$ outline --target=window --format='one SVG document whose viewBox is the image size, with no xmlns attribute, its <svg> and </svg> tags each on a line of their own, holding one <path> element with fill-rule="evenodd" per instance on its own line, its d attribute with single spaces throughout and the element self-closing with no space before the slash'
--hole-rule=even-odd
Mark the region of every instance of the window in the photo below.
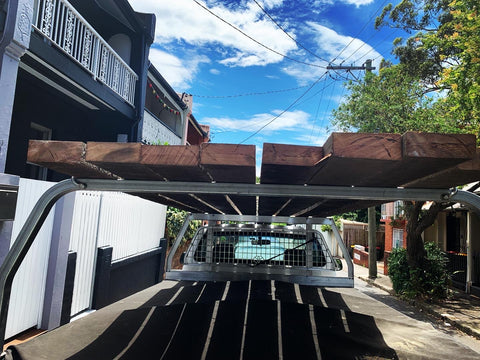
<svg viewBox="0 0 480 360">
<path fill-rule="evenodd" d="M 382 204 L 381 207 L 381 219 L 386 219 L 388 218 L 387 209 L 387 204 Z"/>
<path fill-rule="evenodd" d="M 394 204 L 394 216 L 395 218 L 402 217 L 404 214 L 403 205 L 404 207 L 403 201 L 395 201 Z"/>
<path fill-rule="evenodd" d="M 403 248 L 403 239 L 404 233 L 403 229 L 393 229 L 393 233 L 392 248 Z"/>
</svg>

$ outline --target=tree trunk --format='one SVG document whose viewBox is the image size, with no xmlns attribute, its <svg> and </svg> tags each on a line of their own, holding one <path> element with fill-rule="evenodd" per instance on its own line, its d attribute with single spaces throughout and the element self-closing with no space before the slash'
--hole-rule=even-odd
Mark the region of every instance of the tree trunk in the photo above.
<svg viewBox="0 0 480 360">
<path fill-rule="evenodd" d="M 407 235 L 407 260 L 410 268 L 413 269 L 417 268 L 422 269 L 424 268 L 426 253 L 422 236 L 423 231 L 433 224 L 439 212 L 451 204 L 433 202 L 429 209 L 422 211 L 422 207 L 426 203 L 422 202 L 411 202 L 407 201 L 405 204 L 405 210 L 407 223 L 406 227 Z"/>
<path fill-rule="evenodd" d="M 422 237 L 421 238 L 422 231 L 419 231 L 420 219 L 419 219 L 423 202 L 406 202 L 405 206 L 407 225 L 406 223 L 407 239 L 407 260 L 410 268 L 423 268 L 426 254 Z"/>
</svg>

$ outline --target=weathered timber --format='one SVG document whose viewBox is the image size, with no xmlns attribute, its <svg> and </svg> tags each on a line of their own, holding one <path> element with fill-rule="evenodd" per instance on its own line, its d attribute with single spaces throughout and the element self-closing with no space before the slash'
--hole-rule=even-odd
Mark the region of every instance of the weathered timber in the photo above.
<svg viewBox="0 0 480 360">
<path fill-rule="evenodd" d="M 266 184 L 279 184 L 382 187 L 395 187 L 400 186 L 434 188 L 445 188 L 480 180 L 480 159 L 473 135 L 409 133 L 403 135 L 389 134 L 333 133 L 322 147 L 275 144 L 265 144 L 261 172 L 261 183 Z M 77 177 L 101 178 L 118 176 L 126 179 L 203 182 L 255 183 L 255 146 L 224 144 L 205 144 L 198 146 L 152 146 L 133 143 L 91 143 L 46 141 L 33 143 L 29 151 L 29 161 Z M 280 197 L 259 197 L 259 215 L 326 216 L 371 206 L 378 202 L 309 198 L 293 198 L 290 193 Z M 256 214 L 256 198 L 252 196 L 237 196 L 232 188 L 232 195 L 200 194 L 170 194 L 166 193 L 141 196 L 158 202 L 195 212 Z"/>
<path fill-rule="evenodd" d="M 402 135 L 403 151 L 404 160 L 410 158 L 415 159 L 419 157 L 437 160 L 448 161 L 458 159 L 465 161 L 474 157 L 476 153 L 476 136 L 469 134 L 442 134 L 430 133 L 408 132 Z"/>
<path fill-rule="evenodd" d="M 162 177 L 152 171 L 141 163 L 142 143 L 124 143 L 102 142 L 87 142 L 86 161 L 112 172 L 125 179 L 161 180 L 165 180 Z"/>
<path fill-rule="evenodd" d="M 384 180 L 388 180 L 388 174 L 389 170 L 397 165 L 402 159 L 401 135 L 395 134 L 375 134 L 353 133 L 332 133 L 323 146 L 324 158 L 316 164 L 316 171 L 312 177 L 308 180 L 307 184 L 320 185 L 359 186 L 392 186 L 392 184 L 385 184 Z"/>
<path fill-rule="evenodd" d="M 440 189 L 453 187 L 468 184 L 474 182 L 480 181 L 480 148 L 477 148 L 476 155 L 474 159 L 459 164 L 455 166 L 414 180 L 403 185 L 403 187 L 414 188 L 435 188 Z"/>
<path fill-rule="evenodd" d="M 200 145 L 200 165 L 212 178 L 216 182 L 243 183 L 255 183 L 256 178 L 255 173 L 256 169 L 255 164 L 255 145 L 249 145 L 221 144 L 206 143 Z M 221 200 L 212 195 L 203 195 L 201 198 L 214 204 L 225 213 L 242 214 L 254 215 L 256 210 L 256 201 L 254 197 L 248 197 L 231 195 L 227 197 L 223 196 Z"/>
<path fill-rule="evenodd" d="M 86 150 L 86 144 L 78 141 L 56 141 L 30 140 L 27 158 L 27 162 L 40 166 L 45 167 L 57 172 L 71 176 L 87 178 L 113 179 L 118 177 L 114 174 L 91 163 L 88 163 L 85 158 Z"/>
<path fill-rule="evenodd" d="M 305 184 L 316 171 L 315 164 L 322 159 L 324 155 L 322 147 L 312 146 L 305 146 L 269 143 L 264 143 L 263 148 L 261 171 L 261 183 L 266 184 L 294 184 L 301 185 Z M 285 210 L 293 200 L 285 193 L 286 197 L 270 198 L 261 198 L 259 201 L 259 212 L 264 215 L 291 215 L 298 210 L 296 207 L 293 213 L 289 210 Z M 302 199 L 306 207 L 319 201 L 318 200 Z"/>
<path fill-rule="evenodd" d="M 213 180 L 200 165 L 200 146 L 172 145 L 142 145 L 140 160 L 141 164 L 150 170 L 158 176 L 169 181 L 186 181 L 209 182 Z"/>
<path fill-rule="evenodd" d="M 206 143 L 200 145 L 200 164 L 212 177 L 213 181 L 220 182 L 255 183 L 255 145 L 249 145 L 221 144 Z"/>
<path fill-rule="evenodd" d="M 403 185 L 420 178 L 446 170 L 476 158 L 476 139 L 474 135 L 464 134 L 438 134 L 409 132 L 402 135 L 403 156 L 403 160 L 397 169 L 392 170 L 391 176 L 396 178 L 398 182 L 398 186 Z M 455 185 L 444 182 L 447 188 Z M 431 184 L 425 183 L 425 186 L 431 188 Z M 466 184 L 461 182 L 456 185 Z"/>
<path fill-rule="evenodd" d="M 303 185 L 315 173 L 315 166 L 324 156 L 323 147 L 290 145 L 282 144 L 264 143 L 263 148 L 261 174 L 261 183 L 270 184 L 298 184 Z"/>
<path fill-rule="evenodd" d="M 203 144 L 199 146 L 142 146 L 141 163 L 160 176 L 169 181 L 229 182 L 248 183 L 255 183 L 255 147 L 250 145 L 216 144 Z M 255 208 L 255 199 L 231 196 L 228 200 L 225 196 L 211 195 L 189 195 L 197 208 L 203 206 L 204 212 L 243 213 L 251 213 Z M 169 198 L 183 202 L 189 200 L 184 198 L 179 199 L 178 195 L 167 195 Z"/>
</svg>

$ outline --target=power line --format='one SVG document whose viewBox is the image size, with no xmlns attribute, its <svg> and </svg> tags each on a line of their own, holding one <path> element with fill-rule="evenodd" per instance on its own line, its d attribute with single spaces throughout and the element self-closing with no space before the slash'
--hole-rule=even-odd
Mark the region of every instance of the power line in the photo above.
<svg viewBox="0 0 480 360">
<path fill-rule="evenodd" d="M 315 127 L 317 121 L 321 103 L 322 103 L 323 99 L 324 92 L 327 86 L 328 85 L 326 85 L 320 90 L 322 94 L 321 95 L 319 98 L 315 115 L 314 120 L 312 124 L 312 127 L 310 135 L 309 143 L 311 143 Z M 326 77 L 324 80 L 326 84 L 326 82 Z M 316 96 L 318 93 L 318 92 L 314 95 Z"/>
<path fill-rule="evenodd" d="M 271 90 L 263 92 L 256 92 L 240 94 L 228 95 L 202 95 L 190 94 L 193 96 L 201 98 L 215 98 L 219 99 L 224 98 L 232 98 L 248 96 L 265 95 L 284 92 L 292 91 L 308 87 L 308 85 L 304 85 L 306 86 L 301 86 L 292 88 L 276 90 Z"/>
<path fill-rule="evenodd" d="M 255 0 L 253 0 L 258 7 L 262 10 L 275 25 L 281 30 L 292 40 L 300 47 L 307 51 L 307 52 L 321 60 L 327 62 L 328 64 L 328 60 L 325 59 L 316 54 L 304 46 L 289 34 L 272 16 Z"/>
<path fill-rule="evenodd" d="M 289 110 L 308 93 L 328 72 L 329 71 L 325 71 L 306 91 L 291 104 L 284 110 L 256 131 L 239 143 L 239 145 L 245 142 L 257 134 L 280 117 Z"/>
<path fill-rule="evenodd" d="M 380 6 L 372 15 L 369 19 L 360 30 L 355 37 L 352 38 L 352 39 L 340 52 L 331 62 L 333 62 L 347 49 L 358 36 L 362 33 L 373 18 L 379 11 L 379 10 L 383 8 L 388 0 L 384 0 L 382 4 Z"/>
<path fill-rule="evenodd" d="M 393 37 L 399 30 L 397 27 L 392 33 L 388 34 L 384 37 L 378 42 L 367 52 L 358 59 L 359 60 L 365 57 L 371 52 L 379 45 L 381 44 L 390 37 Z"/>
<path fill-rule="evenodd" d="M 240 29 L 213 12 L 208 8 L 196 0 L 193 0 L 194 2 L 215 17 L 226 24 L 242 34 L 257 44 L 274 53 L 286 59 L 305 65 L 324 69 L 326 67 L 317 64 L 309 63 L 299 60 L 293 58 L 279 52 L 275 50 L 260 42 L 244 32 Z"/>
</svg>

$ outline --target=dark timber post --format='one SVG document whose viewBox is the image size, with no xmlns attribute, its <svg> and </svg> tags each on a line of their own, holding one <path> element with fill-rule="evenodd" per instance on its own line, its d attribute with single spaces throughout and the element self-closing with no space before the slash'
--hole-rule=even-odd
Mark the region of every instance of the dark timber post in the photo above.
<svg viewBox="0 0 480 360">
<path fill-rule="evenodd" d="M 369 252 L 368 250 L 369 258 L 369 278 L 374 280 L 377 276 L 377 268 L 376 245 L 376 226 L 375 211 L 375 207 L 368 207 L 368 246 Z"/>
</svg>

